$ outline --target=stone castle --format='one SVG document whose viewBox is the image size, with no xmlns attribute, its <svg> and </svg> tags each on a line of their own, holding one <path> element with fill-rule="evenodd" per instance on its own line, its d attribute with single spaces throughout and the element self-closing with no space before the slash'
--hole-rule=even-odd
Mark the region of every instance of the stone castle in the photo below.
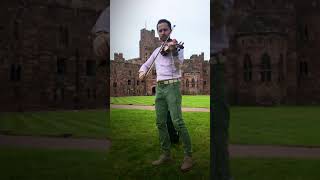
<svg viewBox="0 0 320 180">
<path fill-rule="evenodd" d="M 230 39 L 230 46 L 227 50 L 226 77 L 228 88 L 228 95 L 229 99 L 232 104 L 265 105 L 284 104 L 320 104 L 320 60 L 319 62 L 320 54 L 320 0 L 300 1 L 278 0 L 235 0 L 230 20 L 227 25 Z"/>
<path fill-rule="evenodd" d="M 140 58 L 125 60 L 122 53 L 114 53 L 114 60 L 111 61 L 110 78 L 110 96 L 128 96 L 151 95 L 155 95 L 156 79 L 156 72 L 154 67 L 152 71 L 145 81 L 140 81 L 138 77 L 138 71 L 142 64 L 147 60 L 154 50 L 161 45 L 159 38 L 155 37 L 155 31 L 153 30 L 142 29 L 140 32 L 139 53 Z M 209 94 L 210 90 L 210 68 L 209 61 L 204 60 L 204 52 L 199 55 L 192 55 L 189 59 L 185 59 L 183 65 L 181 74 L 182 72 L 181 90 L 182 94 L 193 94 L 191 95 Z"/>
<path fill-rule="evenodd" d="M 107 5 L 105 1 L 99 0 L 90 1 L 84 0 L 12 0 L 1 2 L 1 20 L 0 29 L 1 33 L 0 50 L 0 77 L 1 81 L 0 92 L 0 111 L 19 111 L 57 109 L 100 108 L 105 107 L 106 101 L 107 84 L 106 77 L 106 63 L 100 60 L 95 57 L 92 48 L 92 41 L 91 30 L 101 12 Z"/>
</svg>

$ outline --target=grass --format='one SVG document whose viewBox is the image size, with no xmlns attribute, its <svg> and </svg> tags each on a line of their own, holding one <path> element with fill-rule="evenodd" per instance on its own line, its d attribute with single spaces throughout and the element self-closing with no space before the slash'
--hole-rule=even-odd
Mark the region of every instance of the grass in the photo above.
<svg viewBox="0 0 320 180">
<path fill-rule="evenodd" d="M 29 135 L 52 136 L 59 136 L 66 133 L 69 134 L 69 133 L 76 137 L 85 137 L 104 138 L 108 136 L 109 130 L 109 116 L 106 111 L 102 110 L 95 110 L 91 111 L 63 111 L 41 112 L 29 112 L 17 113 L 13 112 L 3 113 L 0 114 L 0 131 L 4 133 L 14 134 L 19 135 Z"/>
<path fill-rule="evenodd" d="M 77 112 L 71 111 L 47 112 L 6 113 L 0 113 L 0 132 L 8 131 L 12 134 L 31 135 L 39 135 L 58 136 L 65 133 L 70 133 L 77 137 L 84 137 L 101 138 L 110 137 L 110 127 L 112 127 L 116 133 L 121 134 L 137 135 L 136 132 L 146 132 L 156 135 L 155 118 L 155 111 L 112 109 L 111 124 L 107 119 L 108 116 L 106 111 L 81 111 Z M 272 107 L 268 108 L 258 107 L 231 107 L 230 134 L 230 143 L 237 144 L 263 144 L 284 145 L 307 146 L 320 146 L 318 127 L 320 127 L 320 121 L 318 120 L 320 116 L 320 107 Z M 205 138 L 209 138 L 210 113 L 204 113 L 184 112 L 183 115 L 189 127 L 190 131 L 198 137 Z M 132 127 L 132 123 L 137 123 L 137 125 Z M 145 136 L 143 133 L 140 135 Z"/>
<path fill-rule="evenodd" d="M 107 157 L 112 162 L 111 169 L 118 169 L 112 173 L 116 177 L 121 175 L 131 177 L 134 179 L 147 179 L 151 177 L 157 177 L 165 179 L 208 179 L 209 173 L 209 143 L 210 139 L 209 134 L 209 113 L 193 112 L 187 112 L 183 113 L 186 124 L 190 132 L 194 152 L 194 156 L 197 161 L 197 164 L 194 170 L 186 175 L 180 173 L 178 169 L 182 155 L 183 150 L 181 146 L 174 146 L 173 150 L 173 154 L 178 161 L 171 165 L 161 168 L 152 169 L 149 163 L 159 155 L 159 151 L 158 136 L 155 124 L 155 111 L 135 110 L 112 109 L 111 114 L 111 131 L 113 143 L 110 153 Z M 286 139 L 286 126 L 281 127 L 277 123 L 277 119 L 271 118 L 268 127 L 259 127 L 259 121 L 254 119 L 248 120 L 245 112 L 245 108 L 237 108 L 231 111 L 233 111 L 238 122 L 230 126 L 239 125 L 251 127 L 253 131 L 235 131 L 232 126 L 231 137 L 232 141 L 241 144 L 264 144 L 277 143 L 283 145 L 304 145 L 311 141 L 304 141 L 298 137 L 296 142 L 291 139 Z M 280 179 L 293 178 L 301 172 L 289 172 L 290 170 L 298 168 L 311 162 L 313 165 L 319 163 L 315 161 L 292 160 L 288 159 L 284 160 L 264 159 L 251 160 L 245 159 L 235 159 L 232 164 L 234 175 L 240 179 L 253 178 L 262 177 L 266 179 Z M 310 133 L 308 127 L 315 125 L 304 121 L 300 121 L 300 125 L 293 126 L 292 133 L 288 135 L 289 137 L 309 135 L 318 131 Z M 302 176 L 310 177 L 310 179 L 316 179 L 317 169 L 311 168 L 312 174 L 302 173 Z M 255 137 L 260 128 L 273 129 L 275 133 L 262 132 L 259 137 Z M 273 115 L 278 113 L 271 109 L 265 113 Z M 276 175 L 282 171 L 289 174 Z M 319 145 L 316 140 L 312 143 Z M 268 168 L 273 170 L 270 174 Z M 244 163 L 248 167 L 242 167 Z M 281 140 L 277 141 L 279 135 Z M 254 110 L 259 112 L 259 108 Z M 252 137 L 247 139 L 244 137 Z M 263 168 L 259 169 L 260 165 Z M 308 168 L 305 169 L 308 173 Z"/>
<path fill-rule="evenodd" d="M 320 118 L 320 107 L 301 107 L 293 106 L 291 107 L 272 107 L 268 108 L 258 107 L 232 107 L 230 114 L 230 143 L 245 144 L 266 144 L 289 145 L 316 146 L 320 146 L 320 140 L 319 142 L 320 135 L 318 132 L 320 125 L 319 116 Z"/>
<path fill-rule="evenodd" d="M 316 118 L 320 116 L 320 112 L 317 107 L 307 109 L 290 107 L 284 108 L 258 108 L 235 107 L 231 109 L 230 134 L 230 143 L 235 144 L 263 144 L 278 145 L 301 146 L 320 146 L 318 128 L 320 125 L 320 121 Z M 112 109 L 111 114 L 111 125 L 114 133 L 121 134 L 128 134 L 129 138 L 132 136 L 139 136 L 138 140 L 146 138 L 143 136 L 149 136 L 153 135 L 157 136 L 157 130 L 155 124 L 155 111 L 136 110 Z M 183 116 L 191 134 L 201 141 L 205 140 L 209 142 L 210 113 L 201 112 L 184 112 Z"/>
<path fill-rule="evenodd" d="M 231 159 L 231 171 L 233 176 L 235 180 L 286 180 L 315 180 L 320 179 L 320 174 L 318 168 L 320 165 L 320 161 L 316 159 L 312 160 L 301 159 L 271 158 L 266 159 L 264 158 L 237 158 L 235 159 Z"/>
<path fill-rule="evenodd" d="M 116 177 L 121 175 L 135 177 L 132 179 L 149 179 L 152 177 L 160 179 L 208 179 L 209 173 L 209 166 L 210 162 L 209 149 L 210 140 L 209 131 L 209 113 L 188 113 L 186 121 L 185 121 L 190 133 L 193 144 L 194 157 L 197 159 L 197 165 L 194 170 L 186 175 L 182 174 L 179 170 L 180 163 L 183 157 L 183 150 L 181 146 L 173 146 L 172 153 L 176 160 L 175 163 L 166 166 L 162 168 L 152 168 L 150 165 L 151 161 L 159 157 L 160 151 L 157 129 L 155 123 L 154 111 L 134 110 L 112 109 L 111 112 L 111 133 L 113 145 L 110 152 L 107 157 L 114 164 L 110 165 L 112 169 L 118 169 L 113 173 Z"/>
<path fill-rule="evenodd" d="M 318 127 L 320 127 L 320 121 L 316 118 L 320 116 L 319 108 L 314 107 L 306 109 L 294 107 L 273 108 L 247 107 L 235 107 L 231 109 L 230 134 L 230 143 L 237 144 L 265 144 L 278 145 L 301 146 L 320 146 Z M 144 139 L 144 136 L 156 135 L 155 116 L 155 111 L 136 110 L 112 109 L 111 114 L 111 125 L 114 132 L 118 134 L 128 134 L 130 138 L 133 136 L 139 136 L 139 139 Z M 183 116 L 191 134 L 201 141 L 205 139 L 207 143 L 209 140 L 210 113 L 183 112 Z"/>
<path fill-rule="evenodd" d="M 180 164 L 183 157 L 183 150 L 181 145 L 173 146 L 172 153 L 176 161 L 166 166 L 154 167 L 150 165 L 151 161 L 157 158 L 160 153 L 159 144 L 154 111 L 137 110 L 111 109 L 110 132 L 106 126 L 106 111 L 55 112 L 9 113 L 1 113 L 0 124 L 1 130 L 8 129 L 18 133 L 29 133 L 37 135 L 46 134 L 58 134 L 62 132 L 72 132 L 78 136 L 106 137 L 106 131 L 112 140 L 112 147 L 108 152 L 94 151 L 68 150 L 23 149 L 11 148 L 0 148 L 0 162 L 1 179 L 38 179 L 49 180 L 58 179 L 62 180 L 109 179 L 209 179 L 210 156 L 209 151 L 209 141 L 210 113 L 200 112 L 184 112 L 183 116 L 190 133 L 193 146 L 194 156 L 197 164 L 191 172 L 184 174 L 179 171 Z M 319 136 L 317 132 L 319 112 L 317 107 L 304 108 L 298 107 L 264 108 L 256 107 L 231 107 L 230 138 L 231 143 L 246 144 L 270 144 L 293 145 L 319 145 Z M 252 180 L 259 179 L 266 180 L 270 179 L 277 180 L 300 180 L 304 179 L 315 180 L 320 178 L 319 168 L 320 160 L 312 160 L 277 158 L 236 158 L 231 160 L 231 171 L 236 180 Z"/>
<path fill-rule="evenodd" d="M 185 174 L 180 173 L 176 170 L 179 164 L 159 167 L 152 167 L 148 164 L 144 164 L 145 156 L 137 157 L 129 161 L 123 162 L 123 157 L 119 157 L 111 159 L 109 158 L 118 154 L 111 154 L 111 152 L 100 152 L 72 150 L 53 150 L 31 149 L 0 148 L 0 161 L 6 163 L 0 163 L 1 175 L 1 180 L 32 180 L 36 179 L 47 180 L 82 180 L 93 179 L 97 180 L 114 179 L 166 179 L 170 180 L 183 179 L 209 179 L 209 172 L 207 168 L 210 162 L 203 168 L 204 165 L 201 164 L 202 169 L 196 165 L 192 171 Z M 237 180 L 302 180 L 306 179 L 311 180 L 318 180 L 320 176 L 318 169 L 320 160 L 286 159 L 241 158 L 231 159 L 231 170 L 233 177 Z"/>
<path fill-rule="evenodd" d="M 156 96 L 127 96 L 125 97 L 111 97 L 110 102 L 112 104 L 124 104 L 145 105 L 154 105 L 155 97 Z M 210 108 L 210 96 L 208 95 L 199 95 L 195 96 L 187 95 L 183 95 L 182 98 L 182 106 L 185 107 L 207 108 Z"/>
</svg>

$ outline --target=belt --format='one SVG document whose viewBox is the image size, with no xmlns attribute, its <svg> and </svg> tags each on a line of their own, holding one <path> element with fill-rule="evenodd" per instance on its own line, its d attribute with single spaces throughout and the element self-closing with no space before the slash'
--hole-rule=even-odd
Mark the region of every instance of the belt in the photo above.
<svg viewBox="0 0 320 180">
<path fill-rule="evenodd" d="M 158 85 L 169 84 L 175 83 L 176 82 L 180 82 L 180 79 L 170 79 L 168 80 L 162 80 L 157 82 Z"/>
</svg>

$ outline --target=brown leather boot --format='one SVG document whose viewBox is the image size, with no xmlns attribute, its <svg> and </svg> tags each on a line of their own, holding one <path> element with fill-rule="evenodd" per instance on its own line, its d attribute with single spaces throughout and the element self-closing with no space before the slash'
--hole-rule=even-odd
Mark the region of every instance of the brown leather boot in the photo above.
<svg viewBox="0 0 320 180">
<path fill-rule="evenodd" d="M 181 169 L 182 172 L 186 172 L 192 169 L 194 163 L 191 156 L 185 156 L 182 164 L 180 169 Z"/>
<path fill-rule="evenodd" d="M 158 160 L 153 161 L 152 164 L 153 165 L 155 166 L 160 165 L 162 164 L 171 162 L 172 160 L 171 156 L 167 154 L 161 154 Z"/>
</svg>

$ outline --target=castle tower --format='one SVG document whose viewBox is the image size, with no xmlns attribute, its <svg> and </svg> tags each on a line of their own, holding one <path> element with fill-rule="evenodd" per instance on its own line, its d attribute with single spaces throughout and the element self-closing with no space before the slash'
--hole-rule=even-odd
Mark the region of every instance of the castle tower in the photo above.
<svg viewBox="0 0 320 180">
<path fill-rule="evenodd" d="M 140 34 L 139 48 L 140 50 L 140 57 L 142 60 L 142 62 L 146 61 L 150 56 L 154 50 L 155 49 L 160 46 L 160 42 L 159 38 L 156 38 L 155 35 L 155 31 L 153 30 L 150 31 L 145 29 L 141 29 Z"/>
</svg>

